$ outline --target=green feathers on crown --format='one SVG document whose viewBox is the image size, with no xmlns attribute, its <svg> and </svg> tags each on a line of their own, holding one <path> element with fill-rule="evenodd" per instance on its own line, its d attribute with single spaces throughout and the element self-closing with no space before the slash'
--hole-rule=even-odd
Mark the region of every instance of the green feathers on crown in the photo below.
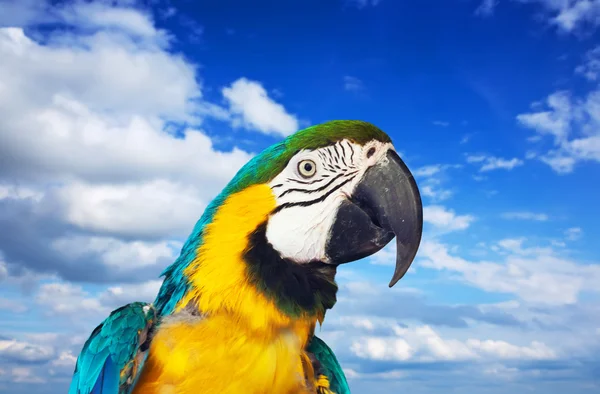
<svg viewBox="0 0 600 394">
<path fill-rule="evenodd" d="M 331 145 L 343 139 L 347 139 L 351 141 L 362 145 L 372 140 L 377 140 L 383 142 L 391 142 L 390 136 L 372 124 L 367 122 L 354 120 L 335 120 L 306 128 L 291 135 L 281 142 L 273 145 L 262 152 L 247 163 L 236 175 L 226 188 L 227 194 L 231 194 L 242 190 L 254 184 L 267 183 L 283 170 L 291 158 L 301 150 L 312 150 Z"/>
</svg>

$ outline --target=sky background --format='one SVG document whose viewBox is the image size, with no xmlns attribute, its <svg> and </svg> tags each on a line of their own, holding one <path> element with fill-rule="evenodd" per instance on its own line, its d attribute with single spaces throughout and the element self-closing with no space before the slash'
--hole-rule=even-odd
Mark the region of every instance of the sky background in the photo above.
<svg viewBox="0 0 600 394">
<path fill-rule="evenodd" d="M 393 272 L 394 246 L 338 270 L 339 300 L 319 333 L 338 354 L 354 393 L 394 392 L 427 393 L 599 393 L 600 385 L 600 183 L 600 0 L 323 0 L 233 1 L 85 1 L 0 0 L 0 393 L 64 394 L 84 340 L 112 309 L 131 301 L 152 301 L 160 285 L 159 274 L 175 257 L 206 205 L 250 157 L 302 127 L 334 119 L 368 120 L 388 132 L 417 179 L 424 199 L 425 233 L 417 259 L 404 279 L 391 290 L 386 286 Z"/>
</svg>

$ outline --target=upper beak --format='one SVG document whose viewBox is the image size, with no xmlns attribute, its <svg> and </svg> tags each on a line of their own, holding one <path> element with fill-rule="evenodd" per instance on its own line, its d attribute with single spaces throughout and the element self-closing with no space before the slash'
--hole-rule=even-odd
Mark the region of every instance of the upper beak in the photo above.
<svg viewBox="0 0 600 394">
<path fill-rule="evenodd" d="M 397 246 L 395 271 L 389 286 L 396 284 L 405 274 L 413 261 L 419 247 L 422 233 L 423 222 L 422 203 L 416 181 L 407 167 L 395 151 L 389 150 L 378 163 L 368 169 L 352 194 L 351 199 L 343 202 L 339 209 L 327 244 L 326 253 L 333 263 L 339 264 L 354 261 L 376 253 L 395 237 Z"/>
</svg>

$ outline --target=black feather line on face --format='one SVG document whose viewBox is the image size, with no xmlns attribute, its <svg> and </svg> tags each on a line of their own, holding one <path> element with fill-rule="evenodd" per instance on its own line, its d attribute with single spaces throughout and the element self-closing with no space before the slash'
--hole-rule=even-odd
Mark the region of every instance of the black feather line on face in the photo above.
<svg viewBox="0 0 600 394">
<path fill-rule="evenodd" d="M 267 240 L 266 235 L 266 222 L 258 227 L 249 237 L 248 247 L 245 251 L 243 257 L 248 265 L 251 280 L 256 287 L 268 297 L 274 300 L 279 309 L 290 316 L 298 316 L 304 313 L 322 312 L 333 307 L 336 301 L 337 286 L 334 280 L 336 266 L 317 261 L 299 264 L 289 259 L 282 258 Z"/>
<path fill-rule="evenodd" d="M 347 167 L 349 165 L 346 162 L 345 158 L 345 154 L 344 154 L 342 155 L 341 156 L 341 160 L 343 165 Z M 342 148 L 343 150 L 343 146 L 342 144 Z"/>
<path fill-rule="evenodd" d="M 333 164 L 331 154 L 328 147 L 328 149 L 324 151 L 324 154 L 327 164 L 331 165 Z"/>
<path fill-rule="evenodd" d="M 337 175 L 333 178 L 326 184 L 317 188 L 318 189 L 304 189 L 294 188 L 286 190 L 279 195 L 278 198 L 280 198 L 287 194 L 291 192 L 298 192 L 302 193 L 309 194 L 322 191 L 326 189 L 330 186 L 337 180 L 342 177 L 354 175 L 355 173 L 346 174 L 342 173 Z"/>
<path fill-rule="evenodd" d="M 300 184 L 304 184 L 308 185 L 316 183 L 318 183 L 324 180 L 324 179 L 321 178 L 310 181 L 303 181 L 292 178 L 287 178 L 288 181 L 292 181 Z"/>
<path fill-rule="evenodd" d="M 323 201 L 334 192 L 348 183 L 353 180 L 355 176 L 352 176 L 339 184 L 320 197 L 316 199 L 307 201 L 293 202 L 285 203 L 280 205 L 273 210 L 271 214 L 274 214 L 284 209 L 296 206 L 301 206 L 306 207 Z"/>
<path fill-rule="evenodd" d="M 340 146 L 342 150 L 342 156 L 345 156 L 346 155 L 346 151 L 344 147 L 344 143 L 340 143 Z"/>
<path fill-rule="evenodd" d="M 340 154 L 337 147 L 337 144 L 336 144 L 332 147 L 334 147 L 335 153 L 334 160 L 335 158 L 335 163 L 338 164 L 339 164 L 339 160 L 338 160 L 340 156 Z"/>
</svg>

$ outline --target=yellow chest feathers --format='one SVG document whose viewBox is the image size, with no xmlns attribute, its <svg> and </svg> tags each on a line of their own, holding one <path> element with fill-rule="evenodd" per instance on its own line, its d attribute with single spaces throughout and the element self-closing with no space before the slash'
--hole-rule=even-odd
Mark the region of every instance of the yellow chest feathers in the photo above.
<svg viewBox="0 0 600 394">
<path fill-rule="evenodd" d="M 306 387 L 306 380 L 312 378 L 312 366 L 303 350 L 314 327 L 310 322 L 299 322 L 268 334 L 248 329 L 241 329 L 240 324 L 233 315 L 216 315 L 209 318 L 190 319 L 173 317 L 162 324 L 152 341 L 148 357 L 142 374 L 134 390 L 134 394 L 168 394 L 241 393 L 254 394 L 279 393 L 284 394 L 316 392 Z"/>
<path fill-rule="evenodd" d="M 182 271 L 191 285 L 177 305 L 174 315 L 165 317 L 152 339 L 147 359 L 133 394 L 239 394 L 304 394 L 317 392 L 305 382 L 314 382 L 313 369 L 304 349 L 317 321 L 323 317 L 319 312 L 290 316 L 280 309 L 273 298 L 269 298 L 257 288 L 242 256 L 248 245 L 248 235 L 265 221 L 276 205 L 271 189 L 266 185 L 256 185 L 230 196 L 219 208 L 203 232 L 201 244 L 194 260 Z M 201 313 L 208 317 L 190 316 L 189 309 Z"/>
</svg>

